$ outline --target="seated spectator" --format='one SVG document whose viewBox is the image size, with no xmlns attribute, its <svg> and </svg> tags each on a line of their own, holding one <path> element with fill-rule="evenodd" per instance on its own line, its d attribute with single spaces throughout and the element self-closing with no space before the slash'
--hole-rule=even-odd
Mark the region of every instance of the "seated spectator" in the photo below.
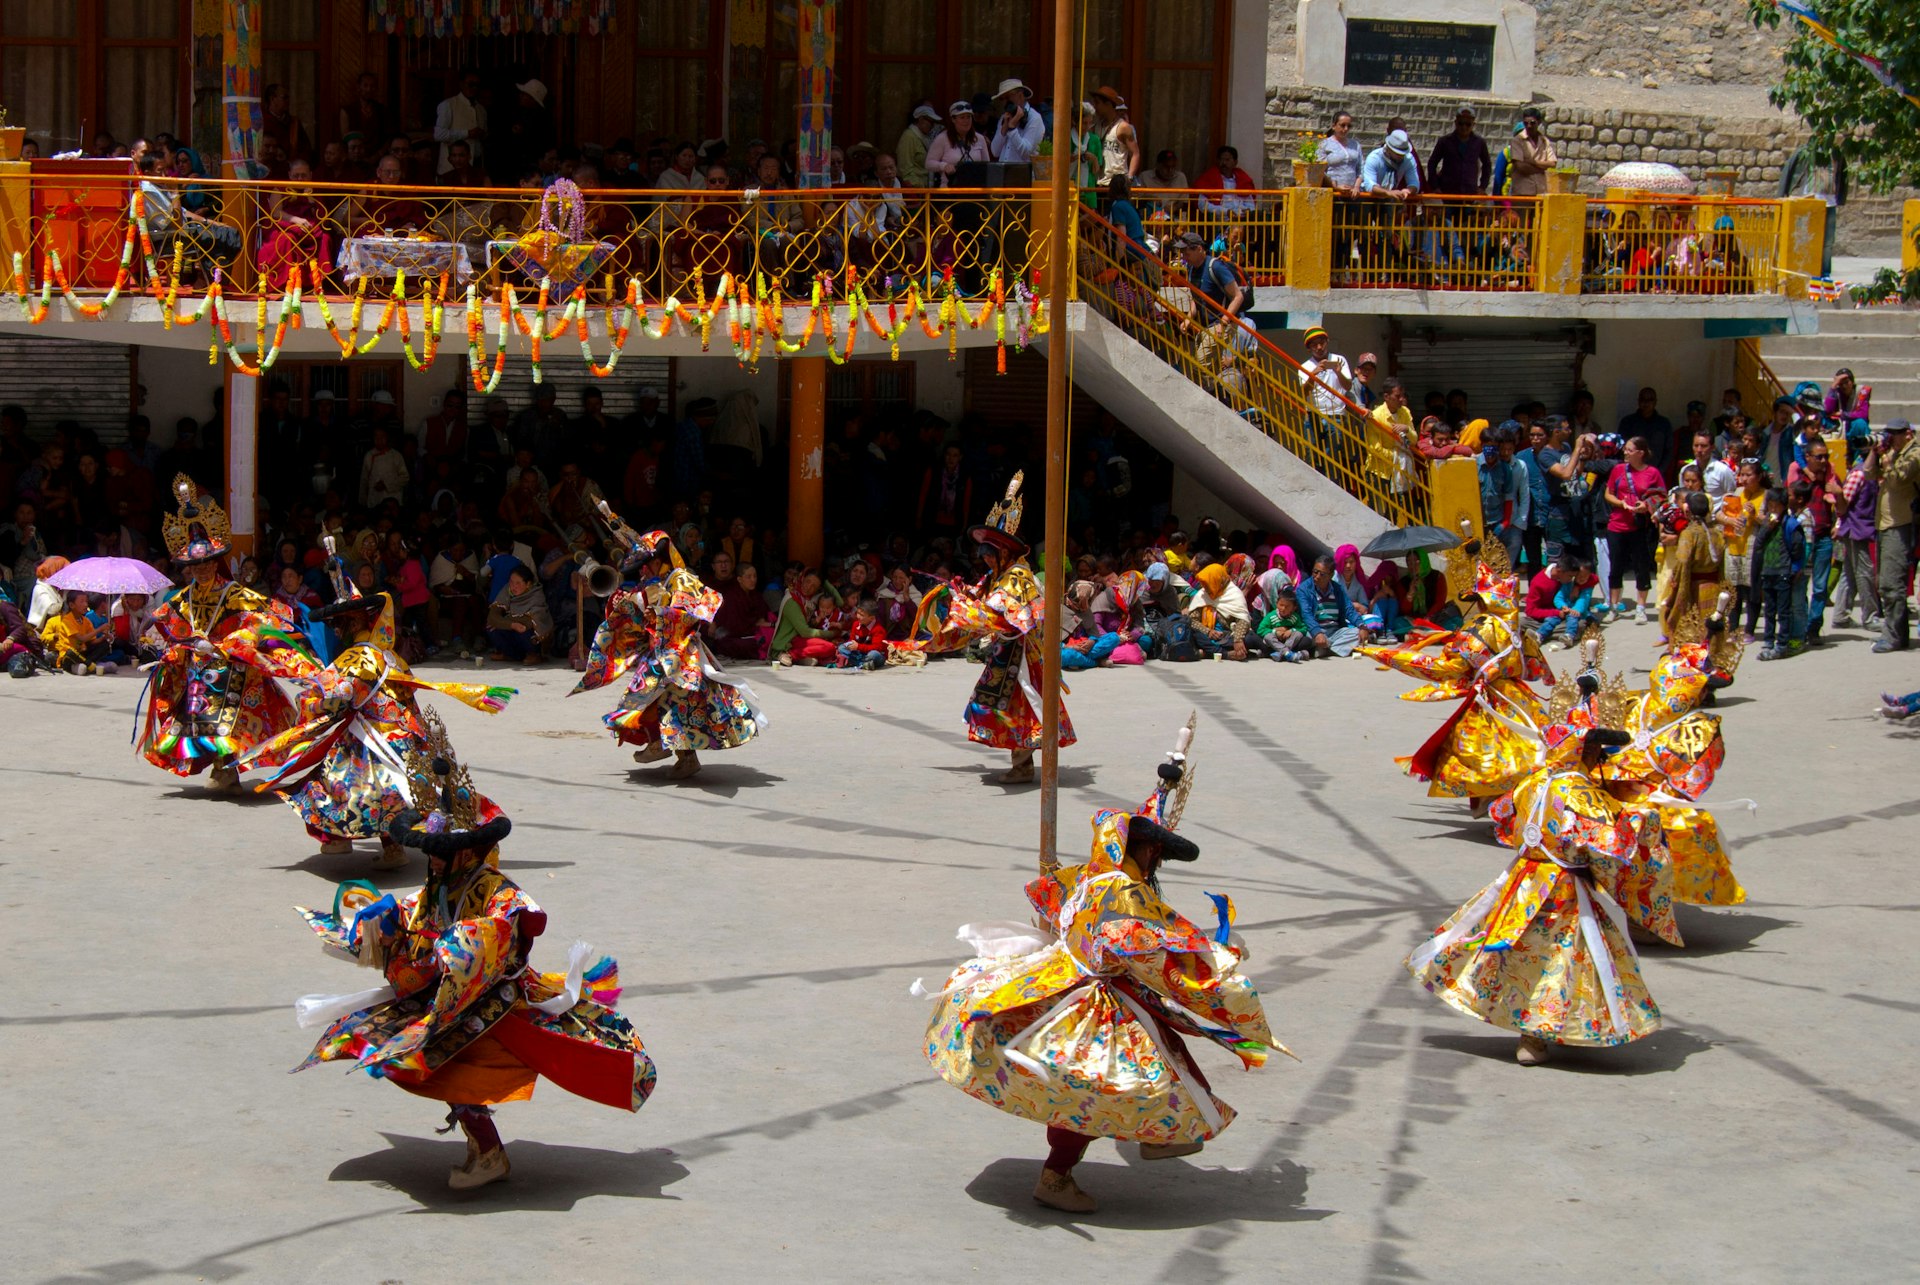
<svg viewBox="0 0 1920 1285">
<path fill-rule="evenodd" d="M 97 623 L 90 614 L 88 595 L 80 590 L 66 593 L 62 611 L 49 617 L 41 629 L 41 639 L 54 664 L 70 674 L 113 674 L 118 667 L 109 657 L 112 645 L 111 634 Z"/>
<path fill-rule="evenodd" d="M 543 663 L 542 647 L 554 633 L 554 622 L 542 587 L 529 567 L 517 561 L 507 576 L 506 584 L 493 599 L 486 622 L 487 636 L 492 648 L 489 659 L 534 664 Z"/>
<path fill-rule="evenodd" d="M 1288 585 L 1274 590 L 1272 605 L 1259 622 L 1257 630 L 1273 660 L 1302 664 L 1314 654 L 1314 633 L 1310 624 L 1301 613 L 1295 590 Z"/>
<path fill-rule="evenodd" d="M 837 640 L 828 628 L 816 623 L 824 618 L 819 609 L 820 600 L 832 594 L 834 603 L 839 602 L 835 591 L 825 585 L 817 569 L 805 568 L 796 575 L 779 609 L 769 647 L 774 664 L 781 667 L 817 665 L 823 661 L 832 662 L 837 656 Z"/>
<path fill-rule="evenodd" d="M 293 609 L 296 619 L 304 618 L 304 611 L 323 605 L 320 595 L 306 585 L 299 568 L 290 565 L 280 567 L 272 597 L 274 601 Z"/>
<path fill-rule="evenodd" d="M 1545 648 L 1552 649 L 1572 647 L 1587 624 L 1596 619 L 1593 597 L 1599 581 L 1572 556 L 1563 554 L 1561 558 L 1545 567 L 1530 580 L 1523 618 Z"/>
<path fill-rule="evenodd" d="M 1071 671 L 1081 671 L 1110 665 L 1112 654 L 1124 640 L 1119 634 L 1103 630 L 1093 610 L 1097 587 L 1090 581 L 1081 579 L 1069 585 L 1064 596 L 1069 624 L 1062 639 L 1062 668 Z"/>
<path fill-rule="evenodd" d="M 1151 194 L 1183 194 L 1193 186 L 1180 166 L 1177 153 L 1171 148 L 1159 150 L 1154 168 L 1138 176 L 1132 187 L 1142 195 Z"/>
<path fill-rule="evenodd" d="M 895 566 L 889 574 L 887 582 L 878 589 L 876 597 L 880 620 L 890 639 L 901 641 L 910 639 L 923 593 L 914 583 L 912 575 L 905 566 Z"/>
<path fill-rule="evenodd" d="M 1200 174 L 1195 184 L 1202 206 L 1217 212 L 1246 212 L 1255 208 L 1256 202 L 1254 195 L 1258 185 L 1248 173 L 1239 167 L 1237 149 L 1229 145 L 1223 145 L 1217 149 L 1214 166 Z"/>
<path fill-rule="evenodd" d="M 1363 575 L 1357 546 L 1343 543 L 1334 553 L 1335 578 L 1349 600 L 1360 610 L 1361 618 L 1373 637 L 1385 642 L 1395 641 L 1396 630 L 1389 630 L 1387 619 L 1376 603 L 1375 585 L 1382 583 L 1377 576 L 1371 579 Z M 1388 614 L 1398 615 L 1397 604 L 1389 587 L 1379 596 L 1384 599 Z"/>
<path fill-rule="evenodd" d="M 48 583 L 50 578 L 67 567 L 70 561 L 64 557 L 54 556 L 42 559 L 34 568 L 35 581 L 32 588 L 26 617 L 34 630 L 41 630 L 48 621 L 65 610 L 67 600 L 65 594 Z"/>
<path fill-rule="evenodd" d="M 1312 649 L 1316 657 L 1351 656 L 1355 647 L 1369 640 L 1372 634 L 1359 611 L 1335 576 L 1335 558 L 1324 553 L 1315 559 L 1311 575 L 1295 587 L 1296 599 L 1301 614 L 1307 621 Z"/>
<path fill-rule="evenodd" d="M 711 624 L 711 645 L 717 653 L 733 659 L 765 659 L 776 616 L 759 591 L 758 567 L 752 561 L 746 561 L 731 569 L 731 575 L 710 585 L 721 595 L 721 603 Z M 723 552 L 715 555 L 716 577 L 723 558 L 730 556 Z"/>
<path fill-rule="evenodd" d="M 1253 622 L 1245 594 L 1232 582 L 1227 564 L 1215 562 L 1200 568 L 1195 574 L 1196 587 L 1184 610 L 1191 622 L 1194 643 L 1202 654 L 1243 662 L 1260 651 L 1258 637 L 1252 633 Z"/>
<path fill-rule="evenodd" d="M 886 632 L 878 620 L 874 600 L 861 599 L 854 605 L 846 639 L 837 646 L 834 668 L 876 670 L 885 667 L 888 652 Z"/>
<path fill-rule="evenodd" d="M 1471 458 L 1475 452 L 1471 446 L 1461 443 L 1453 426 L 1444 419 L 1430 414 L 1421 423 L 1416 449 L 1421 457 L 1430 461 L 1451 458 Z"/>
</svg>

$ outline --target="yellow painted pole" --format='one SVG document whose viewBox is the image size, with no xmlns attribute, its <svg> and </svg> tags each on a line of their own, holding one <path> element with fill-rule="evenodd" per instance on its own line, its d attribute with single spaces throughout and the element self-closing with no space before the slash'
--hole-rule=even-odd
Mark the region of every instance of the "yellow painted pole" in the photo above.
<svg viewBox="0 0 1920 1285">
<path fill-rule="evenodd" d="M 1051 175 L 1052 218 L 1048 230 L 1048 297 L 1047 466 L 1045 476 L 1045 529 L 1042 640 L 1043 673 L 1039 866 L 1043 874 L 1057 867 L 1061 650 L 1058 628 L 1063 608 L 1065 532 L 1065 493 L 1068 479 L 1067 436 L 1071 336 L 1068 321 L 1069 279 L 1074 270 L 1070 244 L 1074 213 L 1069 182 L 1073 153 L 1064 133 L 1072 129 L 1071 94 L 1072 0 L 1054 0 L 1053 92 L 1055 104 L 1055 155 Z"/>
<path fill-rule="evenodd" d="M 788 557 L 810 567 L 818 567 L 824 552 L 823 453 L 825 430 L 826 357 L 799 357 L 788 362 L 791 375 L 789 406 L 790 459 Z"/>
</svg>

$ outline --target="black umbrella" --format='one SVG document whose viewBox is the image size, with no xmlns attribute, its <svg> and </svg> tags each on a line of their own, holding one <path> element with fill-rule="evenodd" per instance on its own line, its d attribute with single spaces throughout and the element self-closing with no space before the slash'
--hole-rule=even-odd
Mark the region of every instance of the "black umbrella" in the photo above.
<svg viewBox="0 0 1920 1285">
<path fill-rule="evenodd" d="M 1462 543 L 1457 536 L 1441 528 L 1428 525 L 1418 525 L 1387 530 L 1372 540 L 1360 552 L 1364 556 L 1382 560 L 1399 559 L 1413 553 L 1440 551 L 1456 548 Z"/>
</svg>

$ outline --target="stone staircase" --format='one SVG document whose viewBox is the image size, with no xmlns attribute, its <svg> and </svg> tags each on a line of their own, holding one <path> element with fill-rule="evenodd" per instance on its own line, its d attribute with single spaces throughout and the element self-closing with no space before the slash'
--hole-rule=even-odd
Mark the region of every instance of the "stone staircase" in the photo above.
<svg viewBox="0 0 1920 1285">
<path fill-rule="evenodd" d="M 1850 307 L 1822 307 L 1819 312 L 1819 332 L 1813 335 L 1767 337 L 1762 343 L 1762 356 L 1788 391 L 1802 380 L 1816 381 L 1824 391 L 1839 367 L 1851 368 L 1858 382 L 1872 387 L 1872 421 L 1876 426 L 1897 417 L 1920 423 L 1920 309 L 1885 307 L 1858 309 Z"/>
</svg>

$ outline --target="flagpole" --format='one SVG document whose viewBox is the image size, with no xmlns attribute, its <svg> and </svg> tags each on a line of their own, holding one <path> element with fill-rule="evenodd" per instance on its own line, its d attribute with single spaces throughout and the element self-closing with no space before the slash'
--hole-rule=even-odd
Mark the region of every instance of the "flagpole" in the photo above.
<svg viewBox="0 0 1920 1285">
<path fill-rule="evenodd" d="M 1073 0 L 1054 0 L 1053 99 L 1053 148 L 1049 210 L 1051 219 L 1046 260 L 1048 306 L 1047 381 L 1047 463 L 1045 481 L 1044 587 L 1041 775 L 1040 867 L 1043 874 L 1057 867 L 1060 703 L 1062 665 L 1060 629 L 1065 578 L 1065 496 L 1068 478 L 1066 429 L 1069 403 L 1068 310 L 1072 221 L 1076 214 L 1071 179 L 1077 100 L 1071 89 Z"/>
</svg>

